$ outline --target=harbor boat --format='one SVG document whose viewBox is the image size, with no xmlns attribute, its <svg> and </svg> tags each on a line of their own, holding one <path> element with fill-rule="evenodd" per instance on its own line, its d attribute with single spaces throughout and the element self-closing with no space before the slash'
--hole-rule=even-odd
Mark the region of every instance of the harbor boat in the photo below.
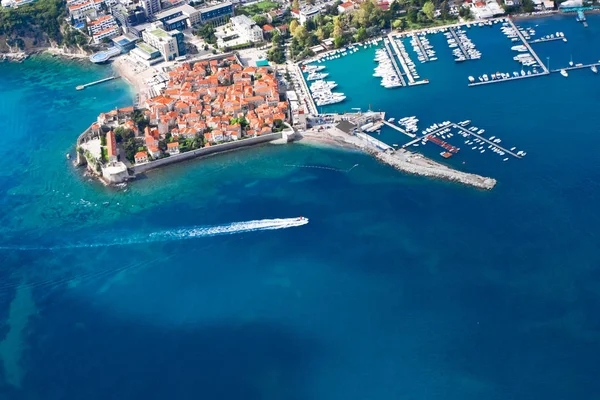
<svg viewBox="0 0 600 400">
<path fill-rule="evenodd" d="M 595 73 L 599 72 L 598 71 L 597 67 L 596 65 L 592 65 L 591 68 L 591 70 Z"/>
<path fill-rule="evenodd" d="M 569 62 L 569 66 L 573 66 L 574 64 L 572 59 L 572 55 L 571 54 L 571 58 Z"/>
<path fill-rule="evenodd" d="M 560 72 L 560 74 L 564 77 L 568 77 L 568 73 L 565 69 L 561 69 Z"/>
<path fill-rule="evenodd" d="M 469 76 L 468 78 L 471 83 L 473 83 L 475 80 L 473 76 Z"/>
</svg>

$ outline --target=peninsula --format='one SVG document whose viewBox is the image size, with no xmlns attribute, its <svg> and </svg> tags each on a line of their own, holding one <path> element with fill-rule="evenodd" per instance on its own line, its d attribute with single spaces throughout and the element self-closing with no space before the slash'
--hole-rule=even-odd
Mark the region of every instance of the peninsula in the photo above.
<svg viewBox="0 0 600 400">
<path fill-rule="evenodd" d="M 166 85 L 161 94 L 146 99 L 142 107 L 119 108 L 99 115 L 97 119 L 77 140 L 77 165 L 87 165 L 89 171 L 109 184 L 122 183 L 150 169 L 200 156 L 208 155 L 283 138 L 287 139 L 287 134 L 293 132 L 284 122 L 290 119 L 288 102 L 280 98 L 277 78 L 270 67 L 243 67 L 236 55 L 230 54 L 193 62 L 185 62 L 171 68 L 166 75 Z"/>
</svg>

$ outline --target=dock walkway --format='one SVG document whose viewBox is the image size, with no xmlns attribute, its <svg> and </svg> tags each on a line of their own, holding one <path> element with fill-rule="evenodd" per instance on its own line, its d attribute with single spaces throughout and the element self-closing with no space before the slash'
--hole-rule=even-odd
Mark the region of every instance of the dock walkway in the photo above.
<svg viewBox="0 0 600 400">
<path fill-rule="evenodd" d="M 402 83 L 402 86 L 406 86 L 406 82 L 400 69 L 397 64 L 394 54 L 394 50 L 392 52 L 393 44 L 391 49 L 390 47 L 390 43 L 384 40 L 384 44 L 388 52 L 394 68 L 398 76 Z M 402 58 L 401 57 L 398 53 L 398 58 Z M 390 42 L 392 42 L 391 39 Z"/>
<path fill-rule="evenodd" d="M 549 42 L 558 40 L 562 40 L 565 38 L 563 37 L 555 37 L 553 38 L 542 38 L 529 41 L 529 44 L 533 44 L 540 43 Z"/>
<path fill-rule="evenodd" d="M 454 30 L 454 28 L 450 26 L 449 30 L 454 38 L 465 58 L 465 59 L 470 60 L 471 58 L 469 54 L 462 44 L 462 42 Z"/>
<path fill-rule="evenodd" d="M 522 34 L 520 30 L 516 27 L 513 21 L 510 18 L 506 20 L 511 26 L 517 34 L 530 53 L 534 58 L 542 69 L 543 69 L 545 73 L 549 73 L 548 67 L 543 63 L 537 54 L 531 47 L 530 45 Z"/>
<path fill-rule="evenodd" d="M 594 66 L 598 67 L 596 68 L 600 67 L 600 64 L 596 63 L 591 63 L 593 64 L 577 65 L 553 70 L 550 72 L 555 73 L 562 71 L 560 70 L 565 70 L 565 71 L 581 69 L 590 68 Z"/>
<path fill-rule="evenodd" d="M 491 141 L 481 136 L 476 133 L 465 128 L 457 124 L 453 123 L 450 125 L 458 129 L 483 141 L 516 158 L 520 159 L 522 157 L 515 153 L 507 149 L 506 149 L 498 144 Z"/>
<path fill-rule="evenodd" d="M 76 90 L 82 90 L 88 87 L 95 85 L 112 80 L 120 78 L 121 77 L 116 75 L 114 76 L 113 76 L 102 79 L 96 81 L 81 85 L 77 85 Z"/>
<path fill-rule="evenodd" d="M 396 52 L 399 60 L 405 72 L 405 74 L 408 80 L 410 85 L 414 84 L 415 81 L 409 68 L 405 61 L 404 57 L 392 33 L 391 32 L 388 36 L 389 40 L 390 38 L 390 43 L 392 47 Z"/>
<path fill-rule="evenodd" d="M 385 125 L 390 127 L 410 137 L 415 138 L 416 136 L 415 134 L 411 133 L 408 132 L 398 126 L 393 124 L 389 122 L 384 120 L 385 121 L 382 121 Z"/>
<path fill-rule="evenodd" d="M 477 82 L 469 83 L 468 86 L 477 86 L 489 84 L 496 83 L 511 81 L 522 79 L 531 78 L 549 75 L 549 72 L 539 72 L 541 73 L 534 74 L 515 77 L 504 78 L 502 79 L 490 80 L 481 82 Z"/>
<path fill-rule="evenodd" d="M 427 138 L 432 135 L 435 135 L 444 129 L 449 128 L 455 128 L 460 130 L 481 140 L 516 158 L 520 159 L 522 157 L 515 153 L 481 136 L 476 133 L 465 128 L 455 123 L 451 123 L 451 124 L 441 127 L 427 134 L 417 138 L 403 145 L 402 148 L 406 148 Z"/>
<path fill-rule="evenodd" d="M 426 50 L 423 45 L 419 36 L 418 35 L 413 33 L 412 37 L 416 42 L 421 51 L 423 58 L 424 56 L 425 61 L 429 61 L 429 57 Z"/>
</svg>

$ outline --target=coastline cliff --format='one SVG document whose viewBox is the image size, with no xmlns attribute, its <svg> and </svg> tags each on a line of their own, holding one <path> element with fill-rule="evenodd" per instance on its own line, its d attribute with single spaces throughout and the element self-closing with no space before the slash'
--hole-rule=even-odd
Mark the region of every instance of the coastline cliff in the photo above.
<svg viewBox="0 0 600 400">
<path fill-rule="evenodd" d="M 83 57 L 93 50 L 87 44 L 88 38 L 83 34 L 69 25 L 67 21 L 67 13 L 64 0 L 39 0 L 39 1 L 21 6 L 17 8 L 6 8 L 0 9 L 0 60 L 21 61 L 30 55 L 45 52 L 70 57 Z"/>
</svg>

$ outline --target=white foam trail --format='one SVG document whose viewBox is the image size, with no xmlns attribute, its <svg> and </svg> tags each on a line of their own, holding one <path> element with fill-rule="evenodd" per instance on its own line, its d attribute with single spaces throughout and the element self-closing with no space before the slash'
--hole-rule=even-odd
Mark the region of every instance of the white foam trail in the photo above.
<svg viewBox="0 0 600 400">
<path fill-rule="evenodd" d="M 90 248 L 112 246 L 118 246 L 147 243 L 173 241 L 215 236 L 220 235 L 227 235 L 258 231 L 283 229 L 301 226 L 309 223 L 308 218 L 283 218 L 281 219 L 267 219 L 242 222 L 236 222 L 224 225 L 210 226 L 198 226 L 154 232 L 143 235 L 139 234 L 127 237 L 122 236 L 118 237 L 111 241 L 107 242 L 79 243 L 45 247 L 35 246 L 0 246 L 1 250 L 54 250 L 74 248 Z"/>
</svg>

